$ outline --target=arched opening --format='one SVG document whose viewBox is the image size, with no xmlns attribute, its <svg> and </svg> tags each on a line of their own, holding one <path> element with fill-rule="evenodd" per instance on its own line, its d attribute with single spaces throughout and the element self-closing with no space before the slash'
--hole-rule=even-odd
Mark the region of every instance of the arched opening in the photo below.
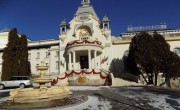
<svg viewBox="0 0 180 110">
<path fill-rule="evenodd" d="M 62 34 L 66 33 L 65 32 L 65 28 L 62 28 Z"/>
<path fill-rule="evenodd" d="M 91 39 L 92 33 L 91 28 L 89 26 L 83 25 L 84 26 L 80 26 L 76 31 L 76 37 L 80 40 L 86 40 Z"/>
<path fill-rule="evenodd" d="M 107 30 L 108 30 L 108 24 L 106 22 L 104 25 L 104 29 Z"/>
</svg>

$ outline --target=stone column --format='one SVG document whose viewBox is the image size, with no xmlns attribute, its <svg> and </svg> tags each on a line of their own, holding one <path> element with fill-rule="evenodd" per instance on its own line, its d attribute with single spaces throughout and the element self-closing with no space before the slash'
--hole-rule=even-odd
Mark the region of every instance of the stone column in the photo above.
<svg viewBox="0 0 180 110">
<path fill-rule="evenodd" d="M 74 71 L 76 68 L 75 63 L 76 65 L 76 56 L 75 58 L 76 54 L 74 50 L 73 55 L 73 67 Z"/>
<path fill-rule="evenodd" d="M 69 70 L 71 70 L 71 65 L 72 67 L 71 62 L 71 51 L 69 54 Z"/>
<path fill-rule="evenodd" d="M 95 49 L 94 54 L 94 70 L 96 68 L 97 64 L 96 63 L 97 51 Z"/>
<path fill-rule="evenodd" d="M 91 50 L 88 50 L 88 59 L 89 65 L 89 69 L 91 69 Z"/>
<path fill-rule="evenodd" d="M 102 58 L 102 54 L 101 52 L 100 59 L 97 61 L 99 62 L 99 66 L 98 66 L 101 70 L 102 68 L 102 63 L 101 65 Z"/>
</svg>

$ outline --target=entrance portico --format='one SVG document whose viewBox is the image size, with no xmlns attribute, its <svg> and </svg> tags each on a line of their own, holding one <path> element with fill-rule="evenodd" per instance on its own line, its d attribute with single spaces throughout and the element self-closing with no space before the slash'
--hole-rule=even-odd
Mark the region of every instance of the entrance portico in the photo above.
<svg viewBox="0 0 180 110">
<path fill-rule="evenodd" d="M 68 71 L 73 70 L 89 69 L 100 69 L 100 58 L 101 52 L 99 52 L 96 50 L 80 50 L 78 51 L 69 52 L 68 55 Z"/>
<path fill-rule="evenodd" d="M 96 68 L 100 69 L 100 56 L 102 52 L 102 46 L 100 45 L 101 43 L 97 41 L 86 43 L 88 42 L 84 43 L 85 42 L 81 43 L 80 42 L 80 41 L 73 41 L 75 42 L 79 42 L 77 43 L 69 43 L 69 45 L 67 45 L 67 48 L 68 62 L 69 60 L 68 65 L 68 71 L 73 70 L 90 69 Z M 100 44 L 96 44 L 96 42 L 98 43 Z"/>
</svg>

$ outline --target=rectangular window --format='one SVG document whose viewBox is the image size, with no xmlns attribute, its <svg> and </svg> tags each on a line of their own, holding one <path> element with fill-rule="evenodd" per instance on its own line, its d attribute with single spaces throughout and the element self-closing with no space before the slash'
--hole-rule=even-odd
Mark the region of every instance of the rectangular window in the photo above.
<svg viewBox="0 0 180 110">
<path fill-rule="evenodd" d="M 59 69 L 59 61 L 56 61 L 56 69 Z"/>
<path fill-rule="evenodd" d="M 56 51 L 56 57 L 60 56 L 59 55 L 59 51 Z"/>
<path fill-rule="evenodd" d="M 40 59 L 40 52 L 37 52 L 37 59 Z"/>
<path fill-rule="evenodd" d="M 49 52 L 46 52 L 46 58 L 48 58 L 50 54 Z"/>
<path fill-rule="evenodd" d="M 31 53 L 28 53 L 28 60 L 31 60 Z"/>
</svg>

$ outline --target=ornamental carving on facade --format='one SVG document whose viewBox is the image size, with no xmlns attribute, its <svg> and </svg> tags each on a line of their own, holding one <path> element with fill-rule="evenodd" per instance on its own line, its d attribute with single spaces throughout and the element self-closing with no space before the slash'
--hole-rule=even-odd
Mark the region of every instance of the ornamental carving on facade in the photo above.
<svg viewBox="0 0 180 110">
<path fill-rule="evenodd" d="M 81 40 L 88 40 L 90 36 L 89 32 L 85 29 L 80 29 L 79 34 L 80 41 Z"/>
<path fill-rule="evenodd" d="M 108 59 L 108 57 L 104 57 L 101 62 L 101 64 L 104 64 Z"/>
<path fill-rule="evenodd" d="M 87 82 L 87 78 L 85 76 L 83 77 L 80 76 L 78 79 L 78 82 L 81 84 L 83 84 Z"/>
</svg>

